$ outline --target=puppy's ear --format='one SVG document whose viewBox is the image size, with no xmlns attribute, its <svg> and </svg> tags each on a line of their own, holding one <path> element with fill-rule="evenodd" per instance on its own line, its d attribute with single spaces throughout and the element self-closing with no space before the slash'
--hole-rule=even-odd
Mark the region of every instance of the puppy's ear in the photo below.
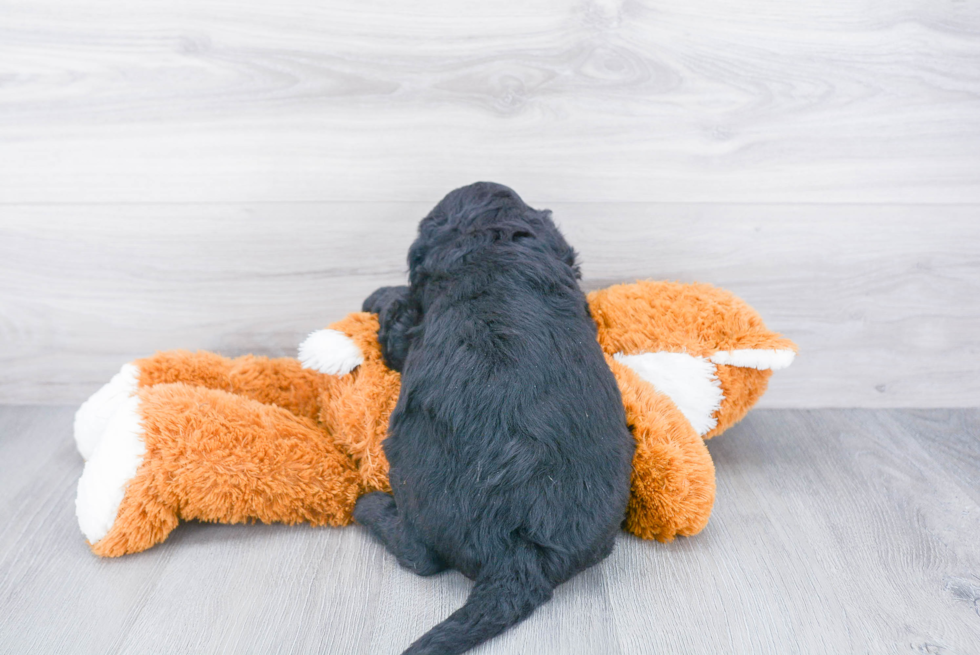
<svg viewBox="0 0 980 655">
<path fill-rule="evenodd" d="M 413 243 L 410 247 L 408 255 L 409 277 L 411 285 L 418 287 L 424 280 L 426 273 L 424 265 L 428 249 L 428 242 L 420 236 Z"/>
<path fill-rule="evenodd" d="M 577 252 L 572 247 L 565 244 L 565 248 L 559 254 L 560 259 L 573 270 L 576 279 L 580 280 L 582 276 L 579 264 L 577 262 Z"/>
<path fill-rule="evenodd" d="M 552 212 L 548 209 L 537 212 L 543 229 L 539 230 L 539 238 L 545 241 L 558 258 L 573 270 L 576 279 L 581 279 L 580 267 L 577 262 L 577 253 L 566 241 L 552 219 Z"/>
</svg>

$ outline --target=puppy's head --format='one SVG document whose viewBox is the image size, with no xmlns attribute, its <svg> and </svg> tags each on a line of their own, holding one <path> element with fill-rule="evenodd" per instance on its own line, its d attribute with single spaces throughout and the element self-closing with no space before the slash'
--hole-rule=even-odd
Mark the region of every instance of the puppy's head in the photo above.
<svg viewBox="0 0 980 655">
<path fill-rule="evenodd" d="M 413 286 L 423 284 L 429 278 L 452 274 L 454 268 L 476 252 L 491 247 L 526 252 L 530 255 L 551 257 L 568 267 L 577 280 L 580 276 L 575 251 L 567 243 L 552 220 L 550 210 L 536 210 L 530 207 L 509 187 L 491 182 L 478 182 L 458 189 L 446 195 L 420 223 L 418 236 L 409 251 L 410 280 Z"/>
</svg>

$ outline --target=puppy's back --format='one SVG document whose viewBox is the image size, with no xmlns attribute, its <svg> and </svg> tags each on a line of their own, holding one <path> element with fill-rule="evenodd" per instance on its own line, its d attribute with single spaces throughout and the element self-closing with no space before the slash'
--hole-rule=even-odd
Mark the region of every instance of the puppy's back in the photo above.
<svg viewBox="0 0 980 655">
<path fill-rule="evenodd" d="M 452 556 L 486 544 L 467 544 L 471 531 L 458 528 L 481 522 L 480 534 L 505 533 L 518 529 L 542 546 L 550 542 L 572 551 L 588 550 L 597 541 L 608 541 L 618 528 L 627 498 L 633 441 L 626 425 L 620 393 L 596 340 L 595 329 L 578 286 L 554 285 L 551 290 L 519 288 L 528 283 L 521 267 L 502 267 L 476 294 L 454 294 L 451 288 L 427 311 L 403 371 L 403 393 L 391 421 L 391 436 L 385 445 L 394 477 L 405 476 L 408 485 L 433 502 L 416 520 L 433 541 Z M 494 552 L 476 553 L 477 562 L 454 561 L 452 566 L 470 572 Z"/>
<path fill-rule="evenodd" d="M 414 331 L 402 373 L 402 390 L 384 447 L 391 466 L 390 480 L 400 514 L 446 563 L 477 581 L 467 605 L 418 641 L 409 652 L 463 652 L 523 618 L 550 597 L 553 587 L 608 555 L 622 520 L 628 495 L 633 447 L 618 388 L 596 340 L 596 330 L 578 283 L 574 255 L 545 212 L 531 213 L 498 211 L 483 221 L 443 224 L 449 235 L 435 230 L 413 245 L 412 293 L 417 295 L 421 319 Z"/>
</svg>

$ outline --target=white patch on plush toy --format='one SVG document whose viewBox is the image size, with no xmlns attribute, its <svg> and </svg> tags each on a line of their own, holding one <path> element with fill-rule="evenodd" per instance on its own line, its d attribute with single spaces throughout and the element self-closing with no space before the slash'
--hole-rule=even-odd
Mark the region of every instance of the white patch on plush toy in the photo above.
<svg viewBox="0 0 980 655">
<path fill-rule="evenodd" d="M 76 501 L 76 514 L 82 531 L 90 543 L 95 544 L 108 533 L 114 522 L 129 483 L 135 475 L 143 460 L 145 449 L 139 411 L 139 397 L 132 396 L 125 399 L 110 419 L 96 448 L 86 463 L 78 485 Z"/>
<path fill-rule="evenodd" d="M 121 370 L 77 409 L 74 421 L 74 436 L 77 448 L 84 459 L 89 459 L 95 450 L 108 425 L 109 420 L 124 401 L 136 392 L 139 378 L 139 368 L 132 363 L 123 364 Z"/>
<path fill-rule="evenodd" d="M 714 364 L 704 358 L 692 356 L 685 353 L 654 352 L 634 355 L 615 354 L 614 358 L 632 369 L 659 392 L 668 396 L 692 425 L 699 435 L 704 435 L 718 424 L 713 414 L 719 409 L 724 398 L 720 382 L 717 378 Z"/>
<path fill-rule="evenodd" d="M 791 365 L 795 357 L 795 351 L 788 349 L 737 349 L 728 351 L 718 351 L 710 357 L 711 361 L 720 365 L 727 365 L 765 370 L 778 370 L 786 368 Z"/>
<path fill-rule="evenodd" d="M 299 360 L 304 368 L 315 370 L 322 373 L 333 375 L 345 375 L 361 364 L 364 360 L 362 352 L 350 337 L 340 331 L 328 329 L 312 332 L 299 347 Z"/>
</svg>

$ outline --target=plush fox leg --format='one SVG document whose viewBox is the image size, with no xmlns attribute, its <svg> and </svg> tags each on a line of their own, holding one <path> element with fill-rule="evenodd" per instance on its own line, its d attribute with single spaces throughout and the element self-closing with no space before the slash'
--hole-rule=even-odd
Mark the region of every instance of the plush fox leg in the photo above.
<svg viewBox="0 0 980 655">
<path fill-rule="evenodd" d="M 360 483 L 350 459 L 311 421 L 277 407 L 223 391 L 176 382 L 142 388 L 120 406 L 87 464 L 79 482 L 77 508 L 80 524 L 96 555 L 114 556 L 141 551 L 164 540 L 180 520 L 193 519 L 234 523 L 254 521 L 330 525 L 348 525 Z"/>
<path fill-rule="evenodd" d="M 636 440 L 631 492 L 624 529 L 642 538 L 669 541 L 678 535 L 691 536 L 704 528 L 710 516 L 715 494 L 714 466 L 707 448 L 690 423 L 667 396 L 658 393 L 629 367 L 608 356 L 607 361 L 619 383 L 628 422 Z"/>
<path fill-rule="evenodd" d="M 389 491 L 388 474 L 389 467 L 381 445 L 387 434 L 389 417 L 397 402 L 400 389 L 400 374 L 388 368 L 384 363 L 378 337 L 379 324 L 377 315 L 358 311 L 331 325 L 329 330 L 320 331 L 331 336 L 323 340 L 334 347 L 317 350 L 319 333 L 314 333 L 300 348 L 300 358 L 305 366 L 312 366 L 325 373 L 345 370 L 336 363 L 351 359 L 345 354 L 345 344 L 337 346 L 336 335 L 341 335 L 348 340 L 358 358 L 357 368 L 350 374 L 331 378 L 329 402 L 322 402 L 319 418 L 322 425 L 328 429 L 337 442 L 354 460 L 362 481 L 363 492 Z M 340 359 L 335 354 L 335 349 L 340 351 Z"/>
<path fill-rule="evenodd" d="M 126 364 L 115 376 L 80 407 L 75 418 L 74 430 L 77 447 L 84 458 L 88 459 L 94 451 L 100 438 L 105 434 L 109 419 L 126 399 L 135 394 L 138 388 L 164 383 L 180 382 L 230 392 L 267 404 L 279 406 L 299 416 L 316 420 L 319 410 L 319 398 L 335 380 L 303 368 L 298 360 L 287 358 L 271 359 L 263 357 L 247 356 L 231 359 L 213 353 L 201 351 L 195 353 L 177 350 L 164 352 Z"/>
<path fill-rule="evenodd" d="M 236 394 L 267 404 L 279 406 L 299 416 L 316 420 L 319 409 L 319 397 L 326 380 L 315 371 L 303 368 L 298 360 L 290 358 L 271 358 L 248 355 L 232 359 L 204 351 L 194 353 L 178 350 L 163 352 L 132 362 L 139 370 L 139 387 L 181 382 Z"/>
<path fill-rule="evenodd" d="M 705 440 L 720 434 L 739 421 L 766 391 L 773 370 L 760 369 L 737 366 L 716 365 L 716 375 L 720 383 L 720 387 L 724 395 L 724 400 L 719 408 L 714 414 L 718 425 L 702 436 Z"/>
<path fill-rule="evenodd" d="M 140 371 L 134 364 L 128 363 L 123 365 L 120 371 L 107 383 L 81 405 L 76 413 L 74 421 L 74 435 L 77 448 L 85 460 L 89 459 L 95 450 L 100 440 L 105 434 L 110 420 L 120 406 L 135 393 L 138 386 Z"/>
</svg>

